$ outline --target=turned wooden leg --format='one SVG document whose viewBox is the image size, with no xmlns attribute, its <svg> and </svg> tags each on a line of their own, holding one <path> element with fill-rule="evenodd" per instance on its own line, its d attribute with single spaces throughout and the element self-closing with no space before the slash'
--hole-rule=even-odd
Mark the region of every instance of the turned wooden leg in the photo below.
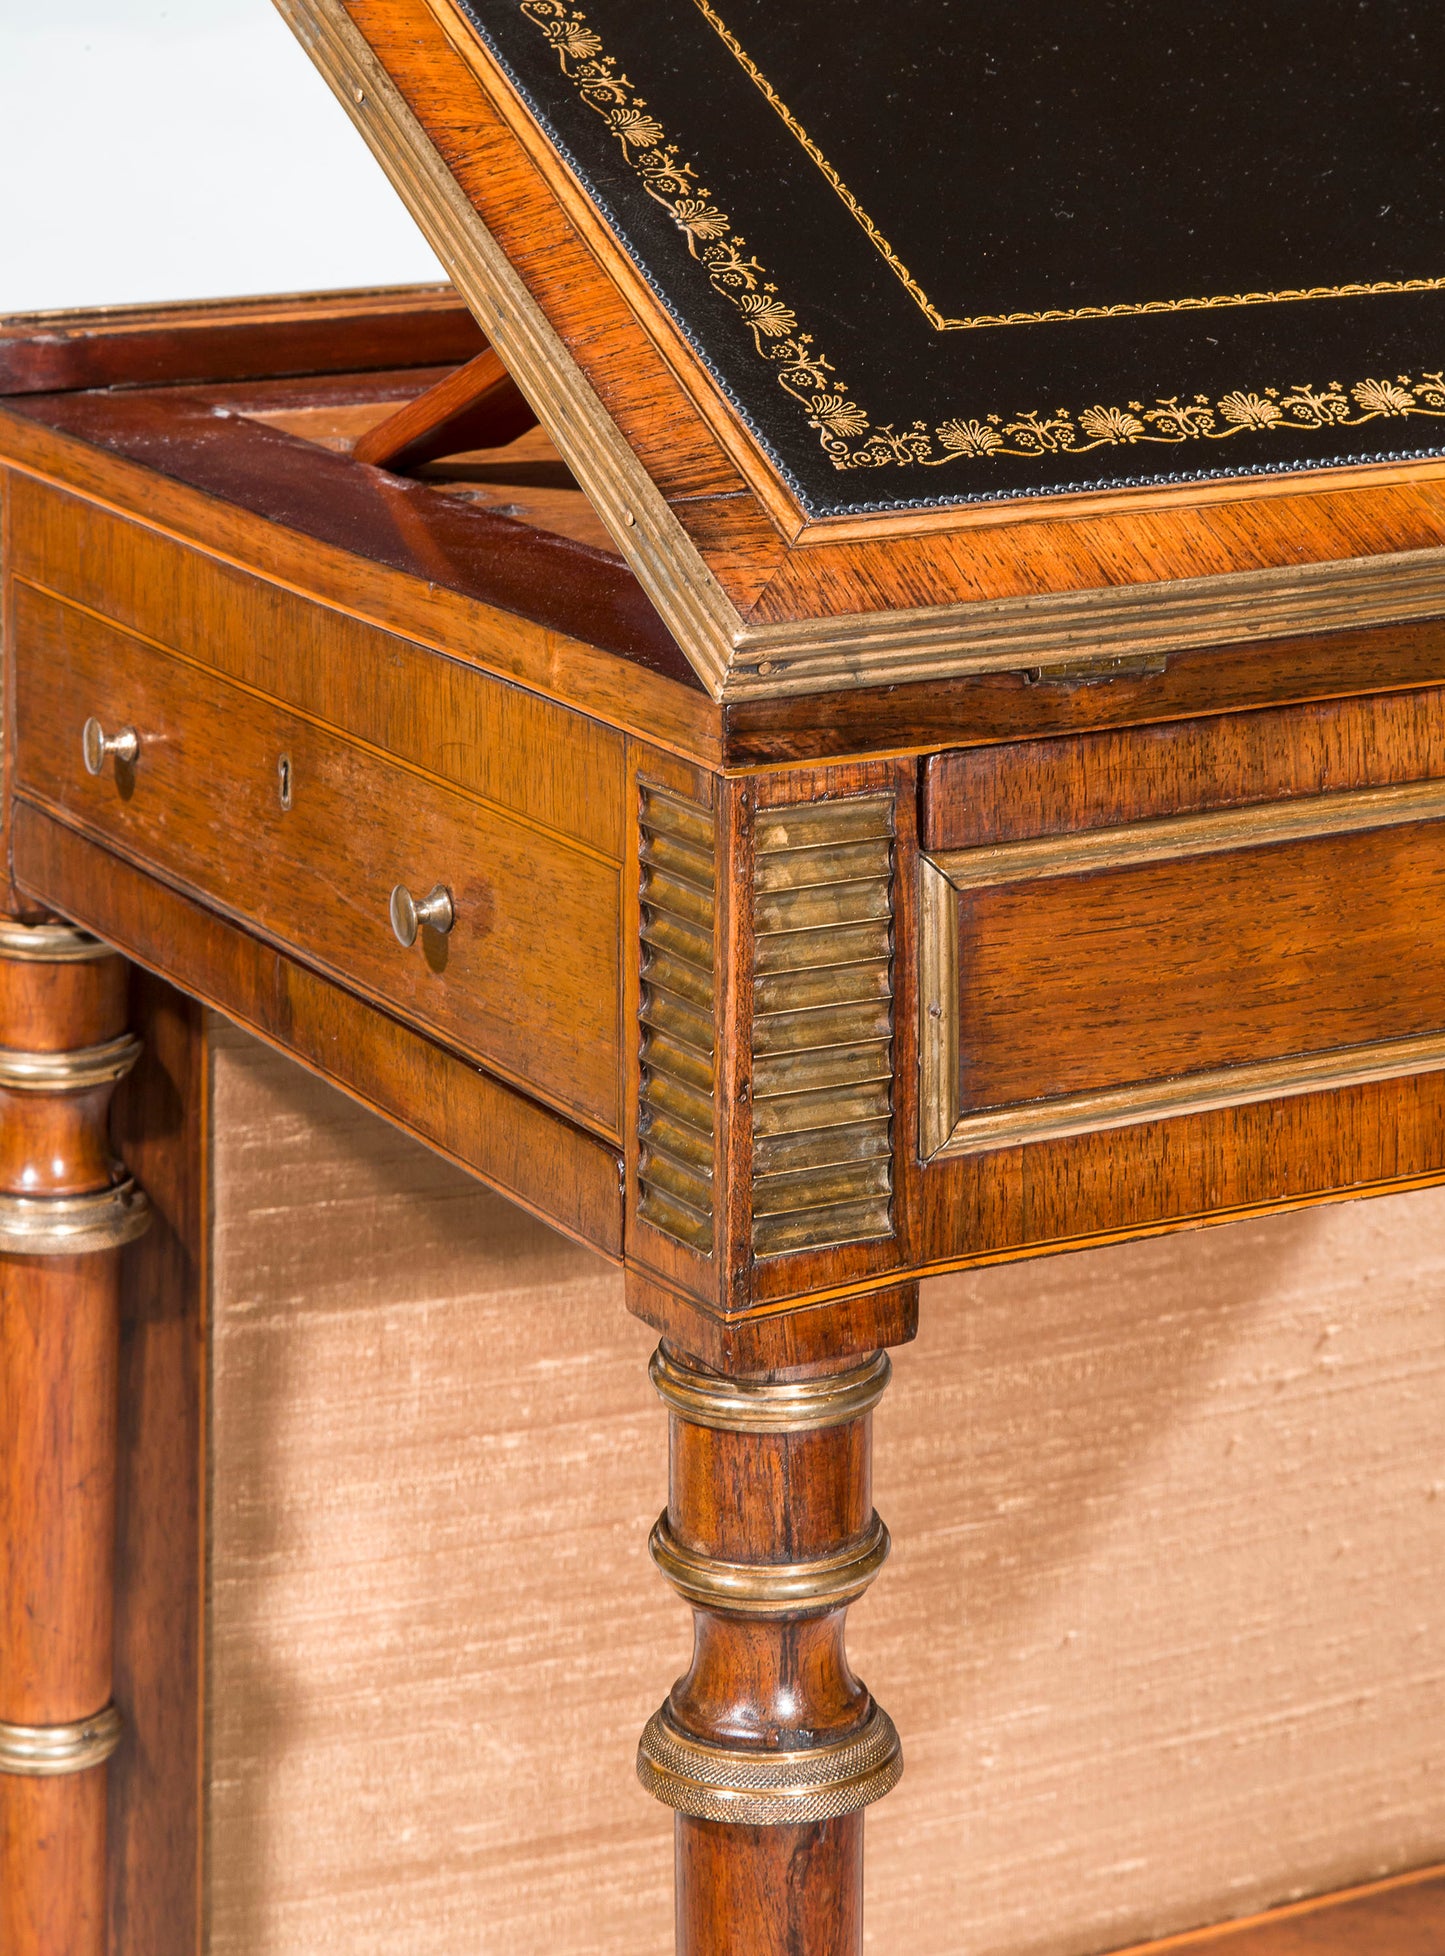
<svg viewBox="0 0 1445 1956">
<path fill-rule="evenodd" d="M 894 1726 L 849 1668 L 844 1645 L 845 1613 L 881 1567 L 890 1542 L 871 1500 L 871 1412 L 890 1376 L 886 1354 L 768 1380 L 730 1380 L 697 1368 L 664 1345 L 653 1358 L 651 1376 L 670 1412 L 670 1504 L 652 1534 L 655 1561 L 695 1612 L 693 1663 L 647 1726 L 639 1748 L 638 1773 L 648 1790 L 675 1810 L 678 1956 L 858 1956 L 862 1948 L 862 1808 L 890 1790 L 902 1772 L 902 1756 Z"/>
<path fill-rule="evenodd" d="M 126 970 L 119 957 L 76 930 L 0 923 L 0 1555 L 0 1951 L 5 1956 L 104 1956 L 106 1914 L 106 1759 L 118 1741 L 121 1723 L 111 1701 L 118 1343 L 118 1250 L 147 1225 L 146 1201 L 111 1160 L 106 1117 L 113 1087 L 135 1061 L 138 1043 L 125 1034 Z"/>
</svg>

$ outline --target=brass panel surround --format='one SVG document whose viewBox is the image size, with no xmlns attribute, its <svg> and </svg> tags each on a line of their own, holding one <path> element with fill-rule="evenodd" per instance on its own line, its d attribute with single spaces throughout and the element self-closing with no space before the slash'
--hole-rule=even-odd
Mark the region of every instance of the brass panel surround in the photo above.
<svg viewBox="0 0 1445 1956">
<path fill-rule="evenodd" d="M 1013 883 L 1219 855 L 1224 853 L 1445 819 L 1445 781 L 1424 781 L 1118 825 L 1114 827 L 919 856 L 920 1085 L 919 1150 L 924 1161 L 976 1155 L 1025 1144 L 1140 1125 L 1160 1120 L 1445 1070 L 1445 1030 L 1227 1066 L 959 1114 L 960 900 L 965 893 Z"/>
</svg>

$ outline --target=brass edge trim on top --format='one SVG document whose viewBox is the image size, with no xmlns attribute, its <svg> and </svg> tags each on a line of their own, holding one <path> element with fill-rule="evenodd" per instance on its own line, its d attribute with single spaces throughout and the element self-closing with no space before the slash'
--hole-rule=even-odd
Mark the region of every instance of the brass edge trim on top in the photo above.
<svg viewBox="0 0 1445 1956">
<path fill-rule="evenodd" d="M 9 920 L 0 920 L 0 960 L 51 963 L 68 963 L 97 961 L 119 955 L 111 947 L 84 931 L 69 925 L 25 925 Z"/>
<path fill-rule="evenodd" d="M 29 1197 L 0 1193 L 0 1255 L 80 1255 L 118 1248 L 142 1235 L 152 1220 L 147 1197 L 128 1176 L 112 1188 L 88 1194 L 63 1197 Z"/>
<path fill-rule="evenodd" d="M 897 1784 L 904 1768 L 899 1736 L 888 1714 L 875 1704 L 861 1732 L 845 1740 L 769 1752 L 717 1746 L 699 1741 L 677 1728 L 664 1704 L 648 1721 L 638 1746 L 637 1773 L 644 1788 L 664 1805 L 691 1817 L 741 1825 L 803 1825 L 843 1816 L 879 1800 Z"/>
<path fill-rule="evenodd" d="M 67 1093 L 118 1082 L 133 1068 L 142 1050 L 141 1041 L 129 1033 L 93 1046 L 52 1052 L 28 1052 L 0 1047 L 0 1087 L 21 1091 Z"/>
<path fill-rule="evenodd" d="M 1445 548 L 1432 548 L 1244 572 L 872 613 L 852 613 L 762 628 L 748 627 L 736 636 L 737 656 L 723 691 L 726 702 L 1054 666 L 1090 657 L 1102 668 L 1121 656 L 1166 653 L 1200 647 L 1445 616 Z"/>
<path fill-rule="evenodd" d="M 1445 1031 L 1272 1061 L 1245 1064 L 1112 1089 L 1069 1095 L 961 1116 L 929 1159 L 974 1155 L 1008 1147 L 1133 1126 L 1156 1121 L 1445 1070 Z"/>
<path fill-rule="evenodd" d="M 931 851 L 926 859 L 958 891 L 1089 873 L 1445 819 L 1445 779 L 1309 795 L 1209 812 L 1148 819 L 1109 827 L 953 851 Z"/>
<path fill-rule="evenodd" d="M 727 1378 L 692 1367 L 661 1343 L 650 1360 L 649 1377 L 669 1411 L 689 1423 L 722 1431 L 776 1433 L 815 1431 L 848 1423 L 869 1413 L 884 1395 L 891 1377 L 891 1360 L 881 1350 L 854 1367 L 808 1379 L 772 1383 Z"/>
<path fill-rule="evenodd" d="M 891 1545 L 887 1528 L 875 1511 L 863 1536 L 826 1556 L 790 1563 L 740 1563 L 702 1554 L 681 1544 L 672 1533 L 666 1510 L 650 1532 L 649 1551 L 657 1567 L 688 1604 L 695 1607 L 754 1617 L 794 1616 L 805 1611 L 831 1610 L 846 1606 L 864 1593 L 886 1561 Z"/>
<path fill-rule="evenodd" d="M 0 1720 L 0 1775 L 27 1777 L 55 1777 L 87 1771 L 107 1760 L 117 1748 L 123 1731 L 123 1720 L 112 1704 L 90 1718 L 72 1723 L 43 1726 L 26 1726 Z"/>
<path fill-rule="evenodd" d="M 278 8 L 378 160 L 598 513 L 714 700 L 719 699 L 741 618 L 662 495 L 632 452 L 560 338 L 465 196 L 401 95 L 337 0 L 274 0 Z"/>
<path fill-rule="evenodd" d="M 1445 289 L 1445 277 L 1379 281 L 1196 298 L 1117 303 L 952 318 L 943 314 L 908 270 L 884 234 L 773 86 L 707 0 L 694 0 L 699 11 L 808 156 L 937 331 L 964 330 L 1024 324 L 1051 323 L 1345 297 Z"/>
</svg>

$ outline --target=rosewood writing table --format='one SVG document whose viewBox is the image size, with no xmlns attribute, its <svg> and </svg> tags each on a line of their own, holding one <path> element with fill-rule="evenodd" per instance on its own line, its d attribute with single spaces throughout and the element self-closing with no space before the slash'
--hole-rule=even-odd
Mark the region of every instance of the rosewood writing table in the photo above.
<svg viewBox="0 0 1445 1956">
<path fill-rule="evenodd" d="M 889 1551 L 870 1497 L 869 1423 L 928 1273 L 1445 1179 L 1445 211 L 1430 90 L 1445 32 L 1437 7 L 1319 0 L 1307 22 L 1284 0 L 1199 17 L 1176 49 L 1177 7 L 1055 8 L 1057 34 L 1023 37 L 1008 5 L 829 9 L 543 0 L 279 0 L 446 264 L 457 287 L 16 320 L 0 334 L 5 634 L 5 920 L 0 925 L 0 1513 L 8 1563 L 0 1619 L 0 1946 L 8 1956 L 142 1955 L 138 1916 L 106 1902 L 106 1761 L 130 1736 L 111 1683 L 118 1273 L 161 1199 L 111 1162 L 106 1106 L 137 1057 L 123 959 L 217 1007 L 626 1270 L 630 1307 L 662 1334 L 651 1374 L 671 1420 L 671 1480 L 651 1552 L 696 1617 L 695 1657 L 641 1735 L 638 1773 L 677 1816 L 677 1938 L 686 1956 L 852 1956 L 860 1949 L 863 1812 L 903 1771 L 899 1734 L 844 1656 L 844 1618 Z M 177 1858 L 146 1872 L 162 1795 L 132 1781 L 123 1821 L 157 1920 Z M 1136 108 L 1165 55 L 1201 112 L 1172 134 Z"/>
</svg>

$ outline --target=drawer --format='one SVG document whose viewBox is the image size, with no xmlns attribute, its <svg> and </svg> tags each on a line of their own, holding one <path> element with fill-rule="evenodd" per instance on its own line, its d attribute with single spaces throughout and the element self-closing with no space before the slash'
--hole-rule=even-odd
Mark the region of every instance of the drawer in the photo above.
<svg viewBox="0 0 1445 1956">
<path fill-rule="evenodd" d="M 930 1160 L 1445 1069 L 1445 691 L 1424 692 L 942 756 L 927 771 L 921 876 L 921 1153 Z"/>
<path fill-rule="evenodd" d="M 279 942 L 314 965 L 611 1137 L 618 1132 L 620 1096 L 620 870 L 607 857 L 399 763 L 48 595 L 16 586 L 16 788 Z M 389 896 L 399 882 L 421 897 L 439 882 L 451 891 L 457 921 L 448 936 L 425 931 L 405 950 L 390 929 Z M 91 714 L 109 731 L 133 726 L 141 744 L 134 767 L 110 762 L 93 778 L 82 764 L 81 729 Z"/>
</svg>

